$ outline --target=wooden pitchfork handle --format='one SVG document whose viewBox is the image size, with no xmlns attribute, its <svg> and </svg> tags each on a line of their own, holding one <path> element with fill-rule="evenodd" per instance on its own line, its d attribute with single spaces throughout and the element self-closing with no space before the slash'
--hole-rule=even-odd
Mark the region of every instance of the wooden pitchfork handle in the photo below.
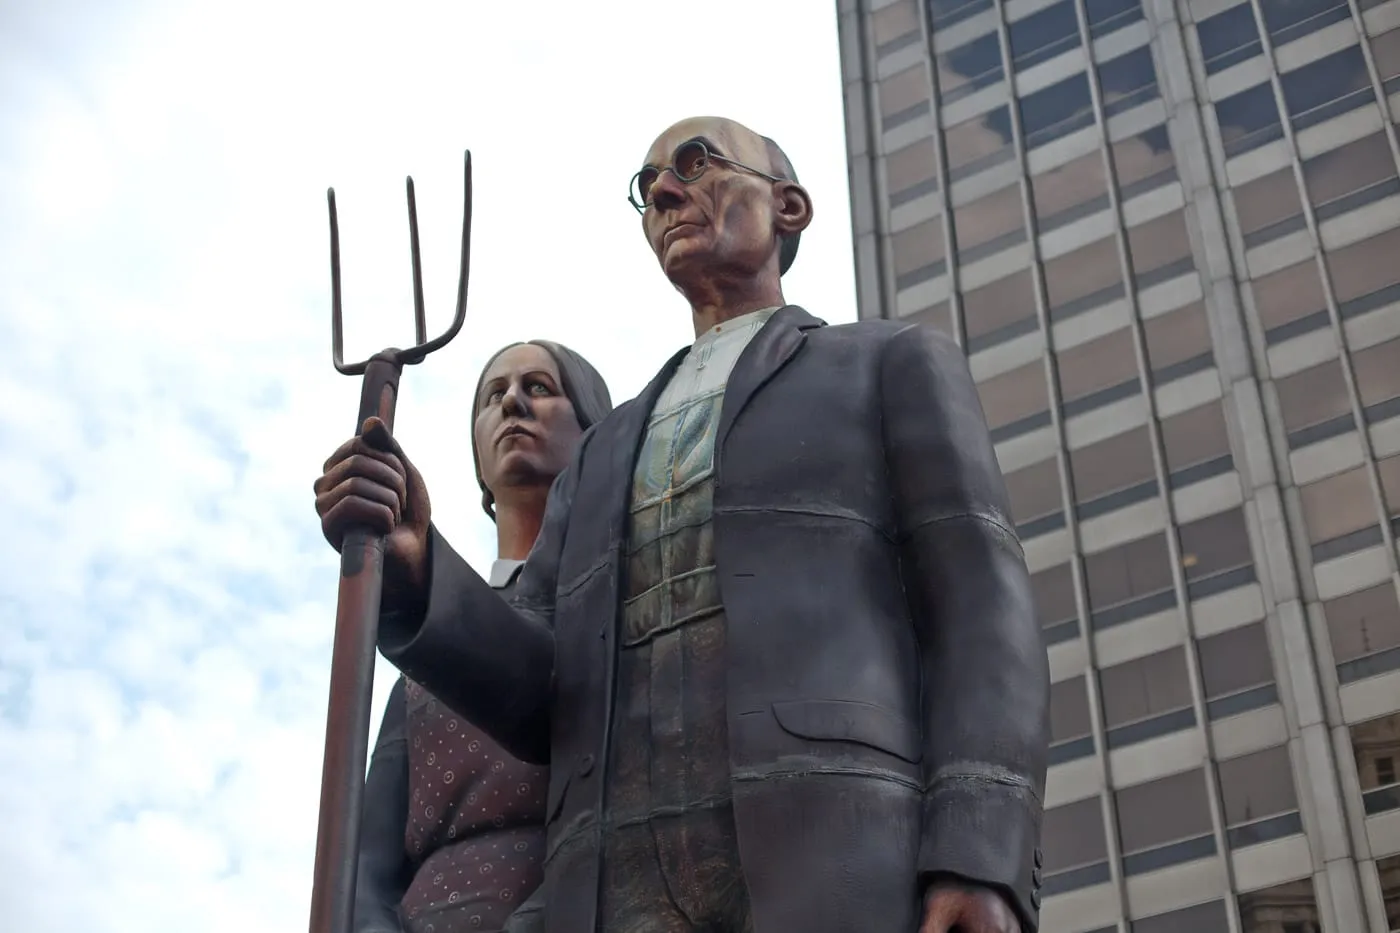
<svg viewBox="0 0 1400 933">
<path fill-rule="evenodd" d="M 364 528 L 348 530 L 342 541 L 340 574 L 310 916 L 310 933 L 351 933 L 353 924 L 361 814 L 368 747 L 376 645 L 383 584 L 385 539 Z M 406 350 L 387 349 L 359 363 L 344 364 L 338 226 L 334 189 L 327 190 L 331 233 L 333 361 L 337 370 L 346 375 L 364 375 L 355 435 L 370 416 L 378 416 L 392 432 L 400 378 L 404 366 L 415 364 L 453 339 L 461 329 L 465 315 L 469 265 L 472 194 L 471 154 L 465 152 L 463 229 L 457 305 L 452 325 L 439 337 L 427 341 L 415 199 L 412 177 L 407 183 L 414 288 L 416 345 Z"/>
</svg>

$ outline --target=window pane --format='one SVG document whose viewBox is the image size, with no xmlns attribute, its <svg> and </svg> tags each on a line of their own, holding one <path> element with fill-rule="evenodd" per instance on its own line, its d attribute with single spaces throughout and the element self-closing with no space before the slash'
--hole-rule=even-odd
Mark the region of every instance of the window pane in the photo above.
<svg viewBox="0 0 1400 933">
<path fill-rule="evenodd" d="M 1383 232 L 1373 237 L 1326 254 L 1326 261 L 1342 316 L 1346 317 L 1363 312 L 1395 298 L 1386 290 L 1400 280 L 1400 264 L 1393 261 L 1400 252 L 1400 227 Z"/>
<path fill-rule="evenodd" d="M 1172 586 L 1171 566 L 1167 543 L 1163 532 L 1159 532 L 1103 552 L 1085 556 L 1085 573 L 1090 609 L 1096 611 L 1147 595 L 1160 592 Z"/>
<path fill-rule="evenodd" d="M 966 262 L 980 258 L 1024 241 L 1024 211 L 1019 184 L 1014 184 L 984 197 L 953 209 L 953 222 L 959 260 Z"/>
<path fill-rule="evenodd" d="M 1307 160 L 1302 167 L 1310 201 L 1316 208 L 1320 222 L 1395 192 L 1397 187 L 1395 162 L 1384 133 L 1380 132 Z"/>
<path fill-rule="evenodd" d="M 1238 902 L 1242 924 L 1242 933 L 1321 933 L 1323 926 L 1317 906 L 1314 887 L 1310 877 L 1262 889 L 1241 893 Z"/>
<path fill-rule="evenodd" d="M 1042 234 L 1108 207 L 1102 152 L 1097 149 L 1043 174 L 1032 176 L 1031 186 L 1038 229 Z"/>
<path fill-rule="evenodd" d="M 1176 169 L 1166 125 L 1159 125 L 1141 133 L 1113 143 L 1111 149 L 1115 174 L 1124 200 L 1146 192 L 1176 180 Z"/>
<path fill-rule="evenodd" d="M 1353 427 L 1349 396 L 1339 360 L 1334 359 L 1275 381 L 1281 411 L 1290 447 L 1296 448 L 1321 441 Z"/>
<path fill-rule="evenodd" d="M 1366 410 L 1369 421 L 1377 421 L 1400 413 L 1394 410 L 1396 406 L 1385 406 L 1384 410 L 1372 410 L 1400 396 L 1400 339 L 1394 339 L 1353 353 L 1351 359 L 1361 401 Z"/>
<path fill-rule="evenodd" d="M 1279 746 L 1217 763 L 1223 809 L 1227 825 L 1232 826 L 1292 811 L 1298 808 L 1292 776 L 1292 766 L 1286 746 Z"/>
<path fill-rule="evenodd" d="M 1027 268 L 974 290 L 963 293 L 963 310 L 969 351 L 974 351 L 1037 329 L 1038 325 L 1030 268 Z"/>
<path fill-rule="evenodd" d="M 1009 41 L 1015 68 L 1021 70 L 1079 46 L 1079 34 L 1077 17 L 1072 0 L 1062 1 L 1010 24 L 1008 28 Z"/>
<path fill-rule="evenodd" d="M 1049 424 L 1048 413 L 1048 393 L 1043 363 L 1038 361 L 978 383 L 977 389 L 989 427 L 992 431 L 1045 412 L 1045 423 Z"/>
<path fill-rule="evenodd" d="M 1145 425 L 1070 452 L 1069 459 L 1077 503 L 1088 503 L 1113 492 L 1156 480 L 1149 433 Z"/>
<path fill-rule="evenodd" d="M 1098 38 L 1143 19 L 1143 15 L 1140 0 L 1085 0 L 1085 10 L 1091 36 Z"/>
<path fill-rule="evenodd" d="M 1116 240 L 1112 236 L 1046 262 L 1044 267 L 1047 297 L 1054 318 L 1061 319 L 1105 303 L 1124 295 Z"/>
<path fill-rule="evenodd" d="M 891 238 L 891 248 L 897 288 L 906 288 L 943 274 L 946 270 L 945 249 L 941 218 L 934 218 L 893 234 Z"/>
<path fill-rule="evenodd" d="M 945 133 L 945 143 L 951 181 L 966 177 L 1013 158 L 1014 154 L 1011 144 L 1011 132 L 1008 106 L 1004 105 L 992 111 L 947 129 Z"/>
<path fill-rule="evenodd" d="M 1254 564 L 1242 508 L 1237 507 L 1179 526 L 1179 536 L 1183 568 L 1188 581 L 1200 580 L 1226 571 Z"/>
<path fill-rule="evenodd" d="M 1377 465 L 1383 501 L 1388 516 L 1393 517 L 1400 513 L 1400 456 L 1393 456 L 1378 461 Z"/>
<path fill-rule="evenodd" d="M 1051 515 L 1058 516 L 1063 514 L 1058 466 L 1055 459 L 1049 459 L 1025 468 L 1006 474 L 1004 478 L 1010 502 L 1013 518 L 1021 535 L 1027 537 L 1039 532 L 1053 530 L 1048 527 L 1027 528 L 1032 524 L 1043 525 L 1037 521 Z"/>
<path fill-rule="evenodd" d="M 943 301 L 915 313 L 905 316 L 904 320 L 934 329 L 950 337 L 954 335 L 954 330 L 952 326 L 951 309 L 948 301 Z"/>
<path fill-rule="evenodd" d="M 1044 810 L 1042 830 L 1045 873 L 1049 874 L 1101 861 L 1108 858 L 1100 798 L 1097 796 L 1059 807 Z"/>
<path fill-rule="evenodd" d="M 1275 331 L 1291 322 L 1309 319 L 1310 329 L 1327 325 L 1327 308 L 1316 260 L 1311 257 L 1304 261 L 1253 280 L 1250 284 L 1253 294 L 1256 313 L 1265 332 Z M 1291 331 L 1280 336 L 1293 336 Z"/>
<path fill-rule="evenodd" d="M 1260 5 L 1265 25 L 1275 46 L 1284 44 L 1345 18 L 1349 15 L 1345 0 L 1285 0 L 1285 2 L 1272 2 Z"/>
<path fill-rule="evenodd" d="M 1212 829 L 1204 772 L 1200 768 L 1115 791 L 1120 838 L 1123 854 L 1128 855 L 1180 840 L 1211 833 Z"/>
<path fill-rule="evenodd" d="M 1080 738 L 1090 735 L 1092 730 L 1085 678 L 1081 675 L 1051 684 L 1050 700 L 1051 720 L 1051 743 L 1055 744 Z"/>
<path fill-rule="evenodd" d="M 1073 619 L 1078 615 L 1071 566 L 1066 562 L 1030 575 L 1036 609 L 1043 627 Z"/>
<path fill-rule="evenodd" d="M 1262 45 L 1250 3 L 1243 3 L 1198 22 L 1196 28 L 1207 73 L 1214 74 L 1262 53 Z"/>
<path fill-rule="evenodd" d="M 1143 289 L 1190 271 L 1193 267 L 1189 240 L 1184 221 L 1184 212 L 1179 210 L 1127 230 L 1128 247 L 1138 289 Z"/>
<path fill-rule="evenodd" d="M 1318 124 L 1374 100 L 1374 96 L 1365 66 L 1364 58 L 1359 45 L 1353 45 L 1280 76 L 1284 96 L 1295 130 Z"/>
<path fill-rule="evenodd" d="M 1378 521 L 1376 506 L 1365 468 L 1361 467 L 1300 487 L 1300 496 L 1309 540 L 1313 545 L 1333 540 L 1354 532 L 1375 526 Z"/>
<path fill-rule="evenodd" d="M 1351 726 L 1350 733 L 1360 785 L 1363 792 L 1395 784 L 1397 777 L 1397 764 L 1400 760 L 1400 712 L 1384 716 Z"/>
<path fill-rule="evenodd" d="M 944 106 L 983 88 L 998 83 L 1004 76 L 1001 50 L 997 32 L 991 32 L 963 45 L 938 54 L 936 58 L 938 69 L 940 95 Z"/>
<path fill-rule="evenodd" d="M 1158 98 L 1159 92 L 1150 46 L 1141 46 L 1132 51 L 1099 64 L 1097 69 L 1099 77 L 1105 117 L 1111 117 Z"/>
<path fill-rule="evenodd" d="M 1224 901 L 1212 901 L 1191 907 L 1134 920 L 1129 925 L 1131 933 L 1228 933 L 1229 928 Z"/>
<path fill-rule="evenodd" d="M 1066 414 L 1074 414 L 1139 392 L 1138 370 L 1131 330 L 1125 328 L 1056 354 L 1056 370 Z"/>
<path fill-rule="evenodd" d="M 880 109 L 883 128 L 888 129 L 929 112 L 930 90 L 928 78 L 923 65 L 919 64 L 881 80 L 879 84 Z"/>
<path fill-rule="evenodd" d="M 937 190 L 936 148 L 932 139 L 926 138 L 889 154 L 886 160 L 886 169 L 890 201 L 893 207 L 923 195 Z"/>
<path fill-rule="evenodd" d="M 1112 728 L 1190 706 L 1191 697 L 1183 649 L 1176 647 L 1118 665 L 1104 668 L 1099 673 L 1106 727 Z"/>
<path fill-rule="evenodd" d="M 1267 636 L 1263 622 L 1257 622 L 1200 639 L 1197 648 L 1205 696 L 1209 699 L 1225 696 L 1275 681 Z"/>
<path fill-rule="evenodd" d="M 1386 858 L 1377 859 L 1376 863 L 1386 915 L 1387 928 L 1391 930 L 1400 930 L 1400 853 Z"/>
<path fill-rule="evenodd" d="M 1018 98 L 1018 103 L 1025 143 L 1028 150 L 1047 143 L 1080 129 L 1093 125 L 1094 117 L 1087 76 L 1083 71 L 1053 85 Z"/>
<path fill-rule="evenodd" d="M 1400 608 L 1394 583 L 1387 582 L 1323 602 L 1322 607 L 1327 624 L 1335 661 L 1339 664 L 1392 648 L 1400 644 Z"/>
<path fill-rule="evenodd" d="M 912 0 L 899 0 L 870 14 L 873 37 L 877 49 L 887 46 L 919 29 L 919 18 L 917 4 Z"/>
<path fill-rule="evenodd" d="M 1370 47 L 1378 73 L 1383 82 L 1400 74 L 1400 33 L 1393 29 L 1378 36 L 1370 37 Z M 1387 81 L 1385 88 L 1387 94 L 1394 92 L 1395 87 Z M 1363 0 L 1362 9 L 1369 5 Z"/>
<path fill-rule="evenodd" d="M 1203 301 L 1195 303 L 1150 319 L 1144 322 L 1144 334 L 1148 359 L 1154 385 L 1162 385 L 1208 368 L 1214 364 L 1209 323 Z"/>
<path fill-rule="evenodd" d="M 1236 156 L 1282 137 L 1283 133 L 1272 86 L 1266 82 L 1216 102 L 1214 108 L 1227 158 Z"/>
<path fill-rule="evenodd" d="M 1230 457 L 1228 434 L 1221 402 L 1214 401 L 1166 418 L 1160 422 L 1167 470 L 1174 475 L 1193 466 Z"/>
<path fill-rule="evenodd" d="M 1241 232 L 1249 248 L 1306 227 L 1302 215 L 1301 199 L 1292 166 L 1279 170 L 1232 189 L 1232 193 Z"/>
<path fill-rule="evenodd" d="M 992 7 L 992 0 L 929 0 L 928 9 L 931 24 L 945 28 L 956 22 L 966 19 Z"/>
</svg>

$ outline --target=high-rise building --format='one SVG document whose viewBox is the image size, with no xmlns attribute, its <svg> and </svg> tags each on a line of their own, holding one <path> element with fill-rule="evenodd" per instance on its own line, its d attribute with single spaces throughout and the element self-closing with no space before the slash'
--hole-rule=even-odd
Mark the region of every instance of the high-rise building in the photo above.
<svg viewBox="0 0 1400 933">
<path fill-rule="evenodd" d="M 1400 928 L 1400 644 L 1396 535 L 1400 525 L 1400 442 L 1400 0 L 838 0 L 860 314 L 922 321 L 953 334 L 969 355 L 1031 569 L 1052 672 L 1052 745 L 1044 827 L 1043 928 L 1047 933 L 1383 933 Z"/>
</svg>

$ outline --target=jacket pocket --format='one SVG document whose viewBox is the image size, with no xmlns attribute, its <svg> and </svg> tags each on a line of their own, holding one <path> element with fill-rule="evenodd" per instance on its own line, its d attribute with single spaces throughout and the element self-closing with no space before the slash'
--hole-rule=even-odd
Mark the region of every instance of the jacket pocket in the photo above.
<svg viewBox="0 0 1400 933">
<path fill-rule="evenodd" d="M 913 764 L 919 763 L 922 757 L 920 732 L 916 724 L 908 718 L 885 708 L 862 702 L 841 700 L 796 700 L 773 703 L 772 710 L 778 723 L 788 734 L 807 739 L 857 743 L 894 756 Z"/>
</svg>

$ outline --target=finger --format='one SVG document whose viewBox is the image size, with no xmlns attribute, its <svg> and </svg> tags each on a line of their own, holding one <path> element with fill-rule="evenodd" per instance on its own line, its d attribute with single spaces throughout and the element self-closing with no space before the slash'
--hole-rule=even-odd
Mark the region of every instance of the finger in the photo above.
<svg viewBox="0 0 1400 933">
<path fill-rule="evenodd" d="M 354 497 L 342 499 L 330 506 L 322 520 L 323 532 L 329 541 L 338 547 L 348 531 L 354 528 L 363 528 L 374 535 L 387 536 L 392 532 L 395 526 L 392 509 L 386 505 L 362 498 Z"/>
<path fill-rule="evenodd" d="M 353 437 L 340 445 L 336 450 L 323 464 L 323 473 L 327 472 L 337 463 L 349 456 L 354 450 L 359 440 L 359 437 Z"/>
<path fill-rule="evenodd" d="M 396 526 L 402 519 L 402 508 L 401 501 L 396 491 L 363 477 L 354 476 L 345 480 L 328 492 L 317 498 L 317 509 L 319 514 L 327 514 L 341 500 L 358 498 L 390 509 Z"/>
<path fill-rule="evenodd" d="M 390 455 L 365 453 L 356 455 L 337 464 L 318 481 L 316 490 L 318 495 L 328 494 L 350 479 L 358 477 L 384 487 L 393 493 L 398 500 L 401 511 L 407 502 L 407 479 L 398 468 L 402 465 Z"/>
</svg>

